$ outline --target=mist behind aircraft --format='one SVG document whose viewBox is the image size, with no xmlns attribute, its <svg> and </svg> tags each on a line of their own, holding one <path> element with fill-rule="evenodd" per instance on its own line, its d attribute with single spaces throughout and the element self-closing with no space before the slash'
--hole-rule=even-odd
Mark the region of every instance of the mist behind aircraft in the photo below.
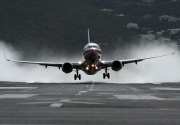
<svg viewBox="0 0 180 125">
<path fill-rule="evenodd" d="M 152 83 L 167 82 L 176 82 L 180 81 L 180 76 L 179 78 L 180 70 L 180 53 L 177 51 L 175 55 L 172 55 L 165 57 L 142 61 L 137 64 L 131 64 L 127 65 L 118 72 L 113 72 L 115 71 L 110 70 L 111 78 L 103 80 L 103 74 L 104 70 L 102 70 L 96 74 L 92 76 L 87 75 L 80 71 L 82 75 L 82 80 L 79 82 L 90 82 L 88 81 L 96 82 L 119 83 L 149 83 L 154 82 Z M 22 60 L 23 53 L 20 53 L 20 51 L 16 50 L 10 45 L 4 42 L 0 42 L 0 65 L 1 63 L 0 81 L 9 81 L 28 82 L 32 83 L 36 82 L 55 83 L 73 83 L 79 81 L 74 81 L 74 72 L 68 74 L 64 74 L 61 69 L 56 68 L 52 67 L 48 67 L 47 69 L 43 66 L 37 65 L 19 64 L 5 61 L 3 50 L 4 48 L 6 52 L 7 57 L 13 59 Z M 130 59 L 147 57 L 165 54 L 174 52 L 173 51 L 178 47 L 167 44 L 160 44 L 151 43 L 147 44 L 141 44 L 137 46 L 134 46 L 123 48 L 120 47 L 112 53 L 103 52 L 102 59 L 110 60 L 117 59 Z M 33 59 L 36 61 L 49 61 L 54 62 L 79 61 L 82 59 L 81 55 L 74 55 L 74 58 L 63 57 L 66 55 L 55 55 L 52 57 L 47 54 L 42 52 L 37 59 Z"/>
</svg>

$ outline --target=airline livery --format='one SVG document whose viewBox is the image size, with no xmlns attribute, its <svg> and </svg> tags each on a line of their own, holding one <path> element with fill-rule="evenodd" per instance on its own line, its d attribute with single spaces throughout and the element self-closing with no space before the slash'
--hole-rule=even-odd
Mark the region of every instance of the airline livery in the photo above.
<svg viewBox="0 0 180 125">
<path fill-rule="evenodd" d="M 61 68 L 64 73 L 71 73 L 75 68 L 76 74 L 74 74 L 74 78 L 75 80 L 77 79 L 81 80 L 81 74 L 79 74 L 79 70 L 81 70 L 85 72 L 85 73 L 89 75 L 93 75 L 97 73 L 99 71 L 103 69 L 105 70 L 105 74 L 104 72 L 103 75 L 104 80 L 107 76 L 108 80 L 110 78 L 110 74 L 108 72 L 108 68 L 110 68 L 110 66 L 113 71 L 118 71 L 122 69 L 124 66 L 125 65 L 131 63 L 136 63 L 136 64 L 141 61 L 148 59 L 156 58 L 171 55 L 176 53 L 165 54 L 165 55 L 156 56 L 145 58 L 134 59 L 122 60 L 105 61 L 101 61 L 101 57 L 102 53 L 100 46 L 98 44 L 90 42 L 89 29 L 88 30 L 88 44 L 84 47 L 82 55 L 83 55 L 83 59 L 82 62 L 71 63 L 71 62 L 60 63 L 44 62 L 25 61 L 13 60 L 7 59 L 5 55 L 5 57 L 7 61 L 22 63 L 34 64 L 38 64 L 46 67 L 47 68 L 49 66 Z"/>
</svg>

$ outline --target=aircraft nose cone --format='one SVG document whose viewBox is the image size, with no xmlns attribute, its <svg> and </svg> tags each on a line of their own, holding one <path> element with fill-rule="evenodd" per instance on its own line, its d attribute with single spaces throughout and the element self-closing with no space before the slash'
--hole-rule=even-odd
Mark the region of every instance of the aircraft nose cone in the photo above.
<svg viewBox="0 0 180 125">
<path fill-rule="evenodd" d="M 89 52 L 86 56 L 86 58 L 89 60 L 93 60 L 91 61 L 98 59 L 98 55 L 94 52 Z"/>
</svg>

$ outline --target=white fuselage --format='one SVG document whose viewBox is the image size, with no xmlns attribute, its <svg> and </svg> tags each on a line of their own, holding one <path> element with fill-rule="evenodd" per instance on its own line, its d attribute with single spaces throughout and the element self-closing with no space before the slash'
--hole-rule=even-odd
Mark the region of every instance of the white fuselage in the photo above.
<svg viewBox="0 0 180 125">
<path fill-rule="evenodd" d="M 99 66 L 101 58 L 101 53 L 102 55 L 101 48 L 95 43 L 90 43 L 86 45 L 83 50 L 83 69 L 82 69 L 85 73 L 89 75 L 93 75 L 97 73 L 97 71 L 101 70 L 101 68 Z"/>
</svg>

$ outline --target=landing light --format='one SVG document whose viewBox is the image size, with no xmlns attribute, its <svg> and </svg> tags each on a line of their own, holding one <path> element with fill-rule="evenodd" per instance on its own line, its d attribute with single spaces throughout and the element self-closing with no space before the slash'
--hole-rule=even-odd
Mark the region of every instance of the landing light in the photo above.
<svg viewBox="0 0 180 125">
<path fill-rule="evenodd" d="M 82 64 L 82 62 L 80 61 L 77 63 Z"/>
<path fill-rule="evenodd" d="M 96 65 L 92 64 L 92 68 L 93 67 Z"/>
<path fill-rule="evenodd" d="M 89 70 L 89 67 L 86 67 L 86 70 Z"/>
<path fill-rule="evenodd" d="M 105 63 L 105 61 L 100 61 L 103 63 Z"/>
</svg>

